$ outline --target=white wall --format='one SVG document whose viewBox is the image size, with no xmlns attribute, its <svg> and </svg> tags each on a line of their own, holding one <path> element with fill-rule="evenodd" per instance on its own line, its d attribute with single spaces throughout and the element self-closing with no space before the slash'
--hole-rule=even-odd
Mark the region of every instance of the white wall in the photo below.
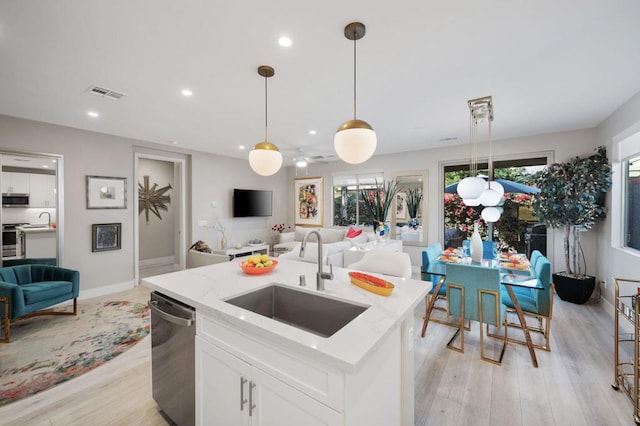
<svg viewBox="0 0 640 426">
<path fill-rule="evenodd" d="M 614 292 L 613 278 L 618 277 L 636 279 L 640 279 L 640 253 L 636 251 L 623 249 L 617 244 L 612 243 L 612 233 L 619 233 L 623 224 L 621 215 L 609 214 L 606 221 L 599 226 L 597 243 L 599 254 L 597 260 L 600 278 L 607 281 L 607 287 L 603 291 L 604 298 L 611 304 L 610 310 L 613 306 Z M 640 131 L 640 93 L 638 93 L 616 111 L 597 128 L 598 143 L 607 146 L 609 158 L 613 161 L 614 185 L 607 198 L 607 205 L 612 207 L 612 198 L 619 202 L 619 198 L 613 196 L 614 191 L 620 191 L 620 187 L 616 182 L 621 180 L 620 160 L 617 156 L 619 142 L 633 133 Z"/>
<path fill-rule="evenodd" d="M 192 233 L 192 241 L 203 240 L 211 247 L 216 249 L 220 247 L 221 234 L 210 227 L 217 217 L 221 224 L 225 227 L 228 247 L 246 244 L 249 240 L 258 239 L 269 242 L 273 235 L 271 228 L 274 224 L 285 222 L 287 213 L 289 191 L 293 192 L 293 183 L 288 183 L 287 170 L 281 169 L 275 176 L 265 177 L 259 176 L 252 171 L 247 160 L 241 160 L 205 154 L 192 157 L 193 180 L 192 185 L 192 209 L 193 214 Z M 232 218 L 232 200 L 234 188 L 247 189 L 273 190 L 273 216 L 264 218 Z M 198 225 L 198 221 L 207 221 L 208 227 Z"/>
<path fill-rule="evenodd" d="M 187 166 L 187 186 L 191 184 L 191 192 L 187 194 L 187 203 L 192 215 L 187 218 L 188 233 L 187 242 L 202 239 L 217 247 L 220 239 L 219 234 L 207 228 L 197 227 L 198 219 L 212 220 L 215 214 L 227 225 L 227 238 L 234 243 L 246 243 L 249 239 L 270 237 L 272 224 L 285 221 L 285 188 L 288 188 L 286 170 L 266 179 L 252 172 L 246 160 L 234 159 L 141 141 L 0 115 L 0 149 L 7 151 L 58 154 L 64 156 L 64 226 L 61 230 L 64 244 L 64 266 L 81 271 L 81 292 L 97 294 L 105 287 L 114 285 L 134 285 L 133 223 L 135 216 L 133 197 L 137 196 L 136 180 L 134 176 L 134 152 L 166 152 L 168 156 L 180 154 L 190 156 Z M 127 208 L 110 210 L 86 210 L 86 179 L 87 175 L 127 177 Z M 232 219 L 232 188 L 270 189 L 274 191 L 274 214 L 273 218 L 249 219 Z M 122 250 L 91 253 L 91 223 L 122 223 Z M 211 208 L 211 201 L 217 201 L 218 209 Z"/>
<path fill-rule="evenodd" d="M 161 218 L 157 217 L 152 211 L 148 212 L 149 221 L 144 210 L 139 214 L 139 257 L 140 261 L 174 256 L 174 237 L 176 226 L 176 203 L 180 199 L 175 195 L 177 190 L 174 180 L 174 166 L 172 162 L 141 158 L 138 163 L 138 176 L 136 186 L 144 184 L 144 176 L 148 176 L 149 187 L 152 188 L 155 183 L 158 189 L 169 185 L 173 188 L 163 194 L 169 197 L 169 201 L 164 203 L 168 210 L 158 210 Z"/>
</svg>

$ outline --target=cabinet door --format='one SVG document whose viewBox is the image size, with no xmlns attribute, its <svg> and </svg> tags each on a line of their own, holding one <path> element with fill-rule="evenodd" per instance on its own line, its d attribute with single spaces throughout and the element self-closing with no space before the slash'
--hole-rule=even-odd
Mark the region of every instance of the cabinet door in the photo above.
<svg viewBox="0 0 640 426">
<path fill-rule="evenodd" d="M 201 337 L 196 337 L 196 425 L 216 424 L 230 426 L 250 425 L 251 419 L 249 415 L 249 400 L 251 368 L 249 364 L 205 341 Z"/>
<path fill-rule="evenodd" d="M 343 425 L 344 419 L 343 414 L 337 412 L 261 370 L 254 367 L 252 371 L 252 379 L 257 386 L 253 391 L 253 399 L 256 405 L 252 419 L 252 426 L 325 426 L 329 425 L 334 426 Z"/>
<path fill-rule="evenodd" d="M 30 197 L 29 201 L 31 207 L 48 208 L 56 206 L 55 175 L 34 174 L 30 174 Z"/>
<path fill-rule="evenodd" d="M 2 172 L 2 193 L 29 193 L 29 173 L 9 172 Z"/>
</svg>

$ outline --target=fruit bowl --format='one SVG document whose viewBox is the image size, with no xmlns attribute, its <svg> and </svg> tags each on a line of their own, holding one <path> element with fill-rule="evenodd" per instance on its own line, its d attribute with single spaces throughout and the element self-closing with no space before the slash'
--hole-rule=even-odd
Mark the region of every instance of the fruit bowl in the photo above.
<svg viewBox="0 0 640 426">
<path fill-rule="evenodd" d="M 277 260 L 272 260 L 272 265 L 270 266 L 258 268 L 254 266 L 247 266 L 251 262 L 245 261 L 241 262 L 240 265 L 241 269 L 247 274 L 252 275 L 259 275 L 267 273 L 273 270 L 277 266 L 278 262 Z"/>
<path fill-rule="evenodd" d="M 379 295 L 386 296 L 390 295 L 394 288 L 393 284 L 380 278 L 363 273 L 359 272 L 349 272 L 349 276 L 352 283 L 357 286 L 361 288 Z"/>
</svg>

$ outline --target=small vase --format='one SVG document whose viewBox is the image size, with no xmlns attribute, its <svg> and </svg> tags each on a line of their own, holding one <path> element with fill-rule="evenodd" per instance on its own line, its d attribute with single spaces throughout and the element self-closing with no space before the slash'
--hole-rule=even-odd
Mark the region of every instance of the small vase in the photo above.
<svg viewBox="0 0 640 426">
<path fill-rule="evenodd" d="M 474 230 L 471 237 L 470 246 L 470 251 L 472 263 L 473 262 L 481 263 L 483 252 L 483 244 L 478 229 L 478 224 L 474 222 Z"/>
<path fill-rule="evenodd" d="M 221 250 L 226 250 L 227 248 L 227 240 L 225 235 L 223 233 L 222 235 L 220 245 L 221 246 Z"/>
</svg>

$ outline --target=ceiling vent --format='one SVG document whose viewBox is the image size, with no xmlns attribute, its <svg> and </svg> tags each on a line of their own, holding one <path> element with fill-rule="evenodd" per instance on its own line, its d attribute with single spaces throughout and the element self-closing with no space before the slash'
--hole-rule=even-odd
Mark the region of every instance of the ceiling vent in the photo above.
<svg viewBox="0 0 640 426">
<path fill-rule="evenodd" d="M 87 89 L 87 93 L 88 92 L 95 95 L 100 96 L 113 100 L 118 100 L 124 96 L 126 96 L 123 93 L 117 92 L 109 89 L 94 85 L 92 85 Z"/>
</svg>

